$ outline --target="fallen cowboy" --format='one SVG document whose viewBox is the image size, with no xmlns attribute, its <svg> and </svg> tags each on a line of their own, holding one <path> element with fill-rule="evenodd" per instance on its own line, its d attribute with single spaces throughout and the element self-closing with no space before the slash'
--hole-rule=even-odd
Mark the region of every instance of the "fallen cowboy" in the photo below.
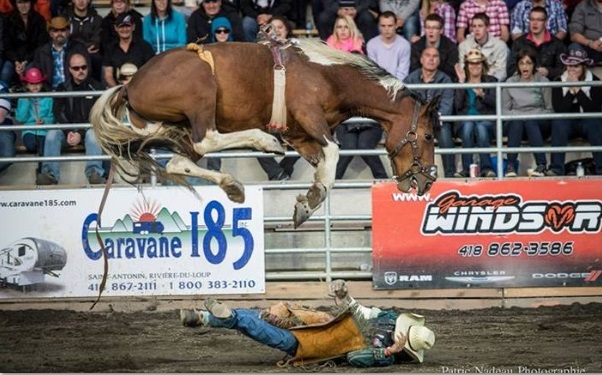
<svg viewBox="0 0 602 375">
<path fill-rule="evenodd" d="M 300 366 L 332 360 L 343 359 L 353 366 L 360 367 L 380 367 L 409 362 L 423 363 L 425 349 L 429 350 L 435 343 L 435 334 L 425 326 L 425 318 L 421 315 L 409 313 L 399 314 L 392 310 L 382 310 L 375 307 L 369 308 L 362 305 L 349 295 L 344 279 L 332 282 L 329 288 L 336 305 L 331 314 L 281 302 L 266 310 L 252 309 L 232 309 L 212 298 L 205 299 L 205 310 L 189 309 L 179 311 L 182 325 L 189 327 L 206 327 L 235 329 L 254 340 L 287 353 L 291 357 L 284 363 L 287 365 Z"/>
</svg>

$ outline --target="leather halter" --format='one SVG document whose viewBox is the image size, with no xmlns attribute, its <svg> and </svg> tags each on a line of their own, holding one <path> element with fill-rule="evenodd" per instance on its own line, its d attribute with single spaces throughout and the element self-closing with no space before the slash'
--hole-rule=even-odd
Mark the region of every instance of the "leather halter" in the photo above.
<svg viewBox="0 0 602 375">
<path fill-rule="evenodd" d="M 418 152 L 418 135 L 417 133 L 418 121 L 421 105 L 420 101 L 416 100 L 411 125 L 406 135 L 396 146 L 392 151 L 388 153 L 395 179 L 398 181 L 402 181 L 415 175 L 420 173 L 428 179 L 433 181 L 436 179 L 429 173 L 429 169 L 421 161 Z M 397 176 L 394 159 L 406 144 L 410 144 L 413 156 L 413 162 L 409 169 L 401 176 Z"/>
</svg>

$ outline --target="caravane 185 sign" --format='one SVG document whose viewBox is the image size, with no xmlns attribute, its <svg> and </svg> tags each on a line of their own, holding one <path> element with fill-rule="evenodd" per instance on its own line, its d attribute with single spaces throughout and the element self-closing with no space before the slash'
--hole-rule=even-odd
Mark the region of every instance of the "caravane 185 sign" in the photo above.
<svg viewBox="0 0 602 375">
<path fill-rule="evenodd" d="M 561 286 L 602 286 L 602 197 L 599 180 L 507 180 L 503 181 L 439 181 L 433 185 L 433 189 L 422 197 L 399 192 L 391 182 L 373 186 L 373 239 L 374 287 L 380 289 L 482 287 Z"/>
<path fill-rule="evenodd" d="M 148 188 L 139 192 L 133 188 L 115 188 L 110 191 L 101 219 L 97 213 L 103 189 L 16 191 L 0 191 L 0 298 L 75 297 L 94 296 L 98 294 L 104 268 L 101 248 L 95 233 L 97 227 L 108 254 L 109 272 L 104 295 L 164 295 L 248 293 L 261 293 L 265 291 L 263 225 L 263 196 L 261 187 L 246 186 L 246 204 L 232 203 L 219 188 L 211 186 L 197 188 L 200 199 L 185 188 L 169 187 Z"/>
</svg>

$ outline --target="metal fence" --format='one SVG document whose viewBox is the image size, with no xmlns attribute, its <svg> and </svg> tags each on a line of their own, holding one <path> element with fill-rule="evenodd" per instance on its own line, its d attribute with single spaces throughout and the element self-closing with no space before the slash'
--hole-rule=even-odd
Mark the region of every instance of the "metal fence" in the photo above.
<svg viewBox="0 0 602 375">
<path fill-rule="evenodd" d="M 322 270 L 307 270 L 301 263 L 298 269 L 291 271 L 267 271 L 266 280 L 324 280 L 329 281 L 336 278 L 359 279 L 372 279 L 371 268 L 363 262 L 353 269 L 338 266 L 333 260 L 337 254 L 357 255 L 360 263 L 373 252 L 371 246 L 343 247 L 333 247 L 333 224 L 337 222 L 371 222 L 371 213 L 350 215 L 338 214 L 333 209 L 330 195 L 323 204 L 323 208 L 312 216 L 308 222 L 321 223 L 323 242 L 321 246 L 297 248 L 274 247 L 265 249 L 266 261 L 271 257 L 300 255 L 309 257 L 316 253 L 323 257 L 324 262 Z M 495 121 L 496 127 L 495 144 L 490 148 L 470 148 L 436 149 L 436 154 L 493 153 L 497 154 L 497 177 L 503 180 L 503 155 L 507 153 L 554 152 L 602 152 L 602 146 L 585 145 L 561 147 L 527 147 L 509 148 L 504 146 L 503 131 L 503 123 L 508 120 L 529 119 L 546 120 L 580 118 L 598 118 L 602 121 L 602 113 L 545 114 L 535 115 L 512 116 L 504 114 L 502 108 L 502 89 L 514 87 L 561 87 L 566 85 L 561 82 L 549 82 L 545 83 L 494 83 L 472 84 L 428 84 L 428 89 L 496 88 L 496 114 L 472 116 L 442 116 L 442 122 L 453 122 L 467 120 L 486 120 Z M 97 156 L 73 155 L 54 157 L 19 156 L 14 158 L 0 158 L 0 162 L 21 162 L 108 160 L 109 156 Z M 6 94 L 2 96 L 8 99 L 38 97 L 53 97 L 98 96 L 102 92 L 88 91 L 78 92 L 56 93 L 52 92 L 38 93 Z M 267 182 L 262 185 L 264 190 L 307 190 L 312 184 L 289 181 L 276 183 Z M 241 151 L 229 151 L 207 155 L 207 157 L 234 158 L 252 158 L 273 156 L 257 152 Z M 368 193 L 374 181 L 364 181 L 354 182 L 338 181 L 333 190 L 348 190 L 355 189 Z M 69 124 L 35 125 L 39 129 L 64 129 L 91 128 L 89 123 Z M 367 155 L 386 155 L 385 149 L 375 150 L 341 150 L 339 154 L 356 156 Z M 270 216 L 267 209 L 264 220 L 266 227 L 292 220 L 289 216 Z M 602 86 L 602 81 L 570 83 L 574 86 Z M 13 125 L 11 126 L 0 126 L 0 130 L 23 130 L 31 126 Z M 426 85 L 406 85 L 412 89 L 424 89 Z M 167 158 L 172 154 L 157 154 L 157 158 Z M 293 151 L 287 151 L 286 156 L 298 155 Z M 355 118 L 348 121 L 366 121 L 366 119 Z"/>
</svg>

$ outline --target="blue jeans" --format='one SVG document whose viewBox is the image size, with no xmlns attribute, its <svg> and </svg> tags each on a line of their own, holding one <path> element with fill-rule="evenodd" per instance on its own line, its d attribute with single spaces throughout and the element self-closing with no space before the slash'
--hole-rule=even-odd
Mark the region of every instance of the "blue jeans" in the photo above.
<svg viewBox="0 0 602 375">
<path fill-rule="evenodd" d="M 15 75 L 15 70 L 14 63 L 8 60 L 4 60 L 0 59 L 0 80 L 4 81 L 6 84 L 10 86 L 12 82 L 12 80 Z"/>
<path fill-rule="evenodd" d="M 341 149 L 346 150 L 351 150 L 355 149 L 362 150 L 371 150 L 375 149 L 382 137 L 383 132 L 380 126 L 370 124 L 356 130 L 352 125 L 342 124 L 336 130 L 337 138 L 340 144 Z M 384 179 L 388 178 L 385 168 L 379 156 L 375 155 L 365 155 L 361 157 L 370 169 L 374 178 L 379 179 Z M 349 164 L 354 156 L 341 156 L 336 167 L 336 179 L 342 179 Z"/>
<path fill-rule="evenodd" d="M 231 318 L 224 319 L 218 319 L 209 313 L 209 326 L 219 328 L 235 329 L 250 338 L 258 342 L 283 351 L 292 356 L 296 354 L 298 342 L 295 336 L 288 330 L 277 327 L 265 321 L 259 317 L 260 311 L 252 309 L 233 309 Z"/>
<path fill-rule="evenodd" d="M 0 131 L 0 157 L 14 157 L 16 153 L 15 144 L 16 136 L 13 131 Z M 8 162 L 0 162 L 0 172 L 8 168 L 12 163 Z"/>
<path fill-rule="evenodd" d="M 576 136 L 582 136 L 586 138 L 592 146 L 602 146 L 602 128 L 597 119 L 560 119 L 552 121 L 551 145 L 554 147 L 562 147 L 567 146 L 570 138 Z M 565 153 L 551 153 L 551 161 L 549 169 L 553 170 L 557 175 L 565 175 Z M 596 175 L 602 175 L 602 152 L 594 152 L 592 153 L 596 168 Z"/>
<path fill-rule="evenodd" d="M 410 41 L 412 36 L 416 35 L 420 36 L 419 19 L 419 9 L 416 11 L 405 20 L 404 19 L 404 24 L 401 30 L 402 36 L 408 41 Z"/>
<path fill-rule="evenodd" d="M 246 16 L 242 18 L 243 33 L 244 31 L 245 40 L 248 42 L 256 42 L 257 36 L 259 29 L 258 23 L 257 23 L 256 19 L 251 17 Z"/>
<path fill-rule="evenodd" d="M 494 123 L 491 121 L 467 121 L 460 124 L 460 134 L 463 148 L 471 148 L 475 147 L 486 148 L 490 147 L 490 143 L 494 133 Z M 479 154 L 481 171 L 492 170 L 492 163 L 490 153 L 485 153 L 483 154 Z M 468 173 L 470 165 L 473 163 L 473 154 L 462 154 L 462 163 L 463 171 Z"/>
<path fill-rule="evenodd" d="M 542 133 L 540 126 L 539 121 L 535 120 L 517 120 L 511 121 L 505 124 L 508 139 L 507 146 L 510 147 L 520 147 L 523 137 L 523 133 L 526 133 L 529 144 L 533 147 L 542 147 L 544 144 Z M 537 165 L 546 165 L 546 160 L 545 153 L 541 152 L 535 152 L 534 157 Z M 514 164 L 518 157 L 518 153 L 508 153 L 507 157 L 509 166 Z"/>
<path fill-rule="evenodd" d="M 46 137 L 44 149 L 44 156 L 61 156 L 61 150 L 67 145 L 65 131 L 57 129 L 48 130 Z M 95 137 L 93 129 L 87 129 L 84 138 L 85 154 L 88 156 L 97 156 L 102 155 L 101 149 Z M 85 175 L 89 178 L 93 171 L 95 171 L 101 176 L 103 176 L 105 172 L 102 165 L 103 164 L 102 160 L 86 161 Z M 42 162 L 42 172 L 50 174 L 60 181 L 60 166 L 59 162 Z"/>
<path fill-rule="evenodd" d="M 450 148 L 454 148 L 453 131 L 451 123 L 442 123 L 442 126 L 439 130 L 437 136 L 439 147 L 448 149 Z M 453 177 L 456 171 L 455 158 L 455 154 L 442 154 L 441 156 L 444 169 L 444 177 L 448 178 Z"/>
</svg>

